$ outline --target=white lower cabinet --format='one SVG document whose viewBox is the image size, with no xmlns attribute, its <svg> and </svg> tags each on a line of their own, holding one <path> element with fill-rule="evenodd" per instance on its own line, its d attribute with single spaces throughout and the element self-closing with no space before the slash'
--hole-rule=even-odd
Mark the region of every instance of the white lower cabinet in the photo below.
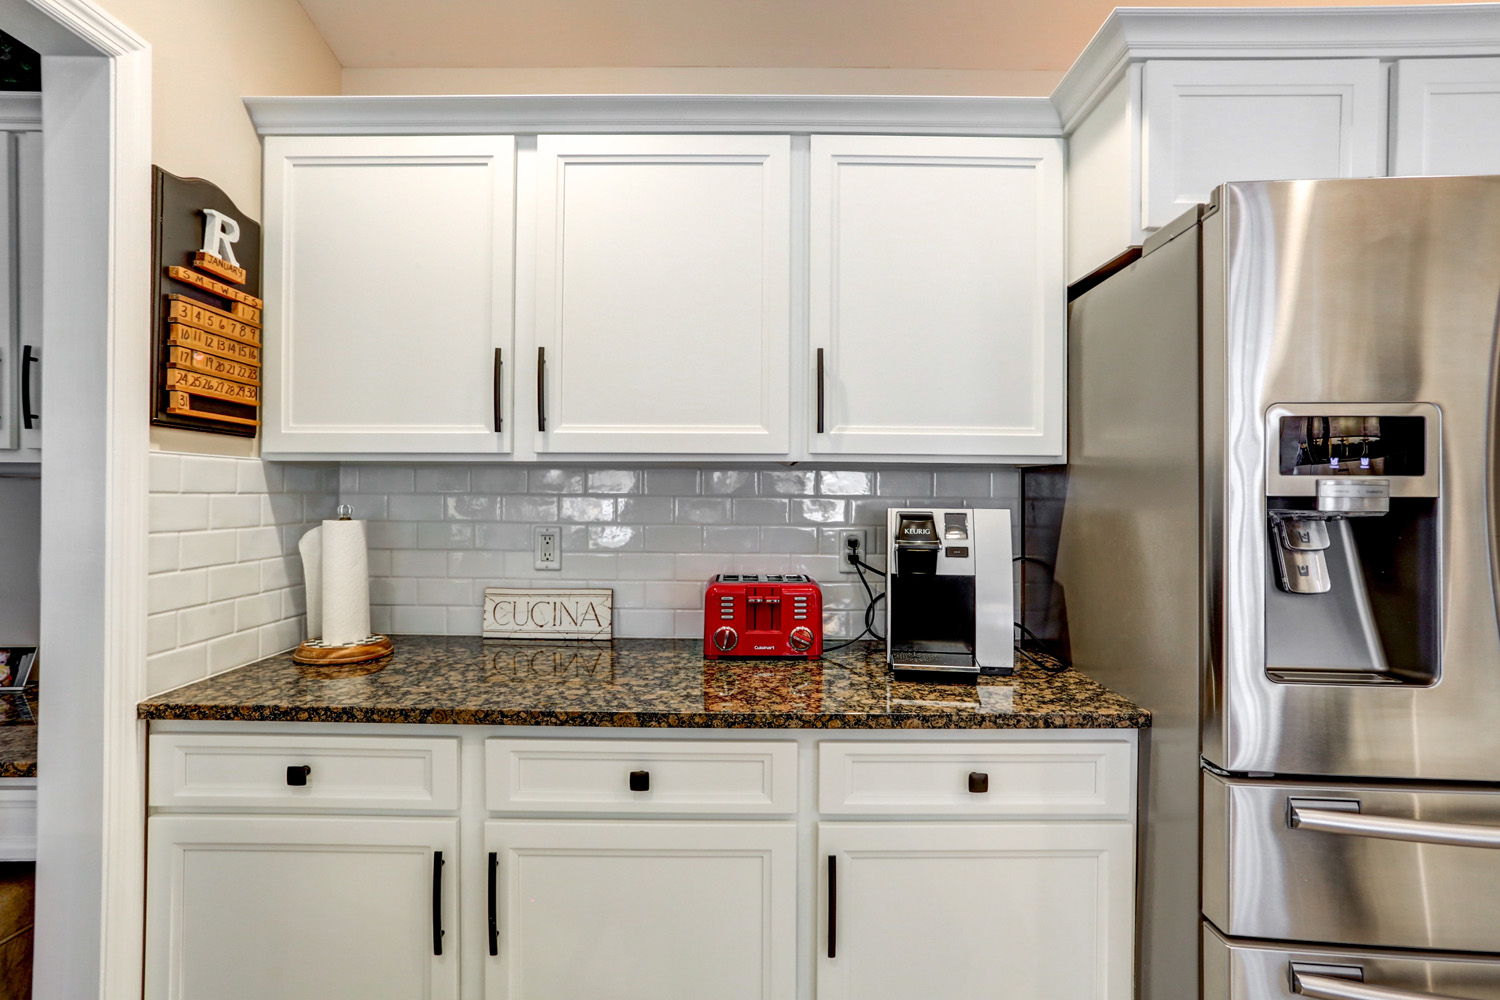
<svg viewBox="0 0 1500 1000">
<path fill-rule="evenodd" d="M 324 1000 L 445 1000 L 458 997 L 456 886 L 458 821 L 452 818 L 312 817 L 225 815 L 156 815 L 149 820 L 145 997 L 149 1000 Z"/>
<path fill-rule="evenodd" d="M 1134 835 L 1131 823 L 913 823 L 822 823 L 818 827 L 820 936 L 817 975 L 817 1000 L 907 1000 L 918 996 L 951 1000 L 1102 1000 L 1132 996 Z"/>
<path fill-rule="evenodd" d="M 793 1000 L 796 996 L 796 826 L 790 823 L 647 821 L 494 821 L 485 825 L 486 848 L 495 867 L 495 937 L 485 977 L 487 1000 L 552 1000 L 606 997 L 615 1000 Z"/>
</svg>

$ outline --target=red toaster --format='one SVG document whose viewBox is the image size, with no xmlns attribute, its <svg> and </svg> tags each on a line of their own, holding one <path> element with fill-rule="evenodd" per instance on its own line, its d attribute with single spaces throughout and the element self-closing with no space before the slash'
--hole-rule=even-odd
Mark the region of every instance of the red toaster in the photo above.
<svg viewBox="0 0 1500 1000">
<path fill-rule="evenodd" d="M 704 656 L 711 659 L 726 657 L 793 657 L 817 659 L 822 653 L 822 605 L 820 588 L 810 577 L 798 574 L 718 574 L 709 581 L 704 599 Z"/>
</svg>

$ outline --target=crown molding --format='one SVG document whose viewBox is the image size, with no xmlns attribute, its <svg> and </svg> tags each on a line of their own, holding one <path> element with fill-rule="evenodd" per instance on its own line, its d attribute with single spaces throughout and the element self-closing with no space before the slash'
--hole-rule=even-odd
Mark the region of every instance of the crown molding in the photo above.
<svg viewBox="0 0 1500 1000">
<path fill-rule="evenodd" d="M 1061 136 L 1061 124 L 1050 98 L 1038 97 L 894 96 L 588 95 L 521 95 L 513 96 L 420 96 L 250 97 L 243 100 L 260 135 L 559 133 L 745 132 Z"/>
<path fill-rule="evenodd" d="M 1267 8 L 1119 8 L 1112 12 L 1050 96 L 1067 134 L 1120 77 L 1130 63 L 1153 59 L 1298 58 L 1393 58 L 1493 55 L 1500 51 L 1500 2 L 1422 6 Z"/>
<path fill-rule="evenodd" d="M 42 127 L 42 101 L 40 92 L 0 92 L 0 131 L 39 131 Z"/>
</svg>

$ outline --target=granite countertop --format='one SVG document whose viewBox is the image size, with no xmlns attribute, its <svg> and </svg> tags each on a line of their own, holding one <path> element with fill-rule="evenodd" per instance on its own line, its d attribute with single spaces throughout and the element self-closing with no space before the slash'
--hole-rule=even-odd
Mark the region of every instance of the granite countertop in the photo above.
<svg viewBox="0 0 1500 1000">
<path fill-rule="evenodd" d="M 36 720 L 37 688 L 33 685 L 22 692 L 0 693 L 0 778 L 34 778 L 37 773 L 37 724 Z"/>
<path fill-rule="evenodd" d="M 298 666 L 286 652 L 141 702 L 138 716 L 150 720 L 276 721 L 695 728 L 962 729 L 1147 728 L 1151 714 L 1090 679 L 1045 658 L 1047 669 L 1018 656 L 1012 677 L 982 677 L 978 684 L 895 681 L 885 665 L 883 644 L 865 641 L 827 654 L 822 660 L 706 660 L 698 640 L 617 639 L 609 643 L 542 644 L 466 637 L 394 636 L 395 653 L 376 662 L 342 667 Z"/>
</svg>

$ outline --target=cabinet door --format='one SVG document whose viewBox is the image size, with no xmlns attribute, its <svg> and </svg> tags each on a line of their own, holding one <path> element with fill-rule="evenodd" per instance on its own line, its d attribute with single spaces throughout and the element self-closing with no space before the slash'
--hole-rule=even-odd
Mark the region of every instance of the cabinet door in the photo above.
<svg viewBox="0 0 1500 1000">
<path fill-rule="evenodd" d="M 0 462 L 39 462 L 41 441 L 41 229 L 42 133 L 38 131 L 0 132 L 0 233 L 7 234 L 0 242 Z"/>
<path fill-rule="evenodd" d="M 1386 72 L 1378 59 L 1338 59 L 1330 60 L 1158 60 L 1147 63 L 1144 76 L 1143 227 L 1149 230 L 1162 226 L 1196 204 L 1207 201 L 1213 189 L 1223 182 L 1376 176 L 1385 172 Z"/>
<path fill-rule="evenodd" d="M 818 1000 L 908 1000 L 914 996 L 956 1000 L 1129 1000 L 1133 987 L 1133 829 L 1130 823 L 826 824 L 819 824 Z"/>
<path fill-rule="evenodd" d="M 699 136 L 540 136 L 538 142 L 535 324 L 538 346 L 545 351 L 544 430 L 536 434 L 537 452 L 784 454 L 789 450 L 789 365 L 790 139 L 786 136 Z"/>
<path fill-rule="evenodd" d="M 486 1000 L 550 1000 L 597 997 L 625 1000 L 792 1000 L 796 995 L 796 829 L 793 823 L 672 822 L 494 821 L 486 825 L 486 849 L 495 868 L 494 908 L 497 937 L 486 968 Z"/>
<path fill-rule="evenodd" d="M 1399 175 L 1483 175 L 1500 173 L 1500 58 L 1451 58 L 1399 60 L 1394 71 L 1396 111 L 1394 116 L 1393 173 Z"/>
<path fill-rule="evenodd" d="M 513 260 L 514 140 L 511 136 L 275 137 L 265 139 L 265 452 L 269 454 L 348 453 L 494 453 L 508 451 L 511 358 Z"/>
<path fill-rule="evenodd" d="M 154 817 L 149 820 L 145 997 L 149 1000 L 320 1000 L 348 997 L 364 1000 L 444 1000 L 458 995 L 457 870 L 457 821 L 453 819 L 323 818 L 195 815 Z M 434 916 L 441 916 L 442 955 L 436 954 Z"/>
<path fill-rule="evenodd" d="M 979 455 L 1026 460 L 1062 457 L 1064 436 L 1065 293 L 1063 235 L 1063 150 L 1060 139 L 813 136 L 811 150 L 811 368 L 813 421 L 809 447 L 814 453 L 918 456 Z"/>
</svg>

